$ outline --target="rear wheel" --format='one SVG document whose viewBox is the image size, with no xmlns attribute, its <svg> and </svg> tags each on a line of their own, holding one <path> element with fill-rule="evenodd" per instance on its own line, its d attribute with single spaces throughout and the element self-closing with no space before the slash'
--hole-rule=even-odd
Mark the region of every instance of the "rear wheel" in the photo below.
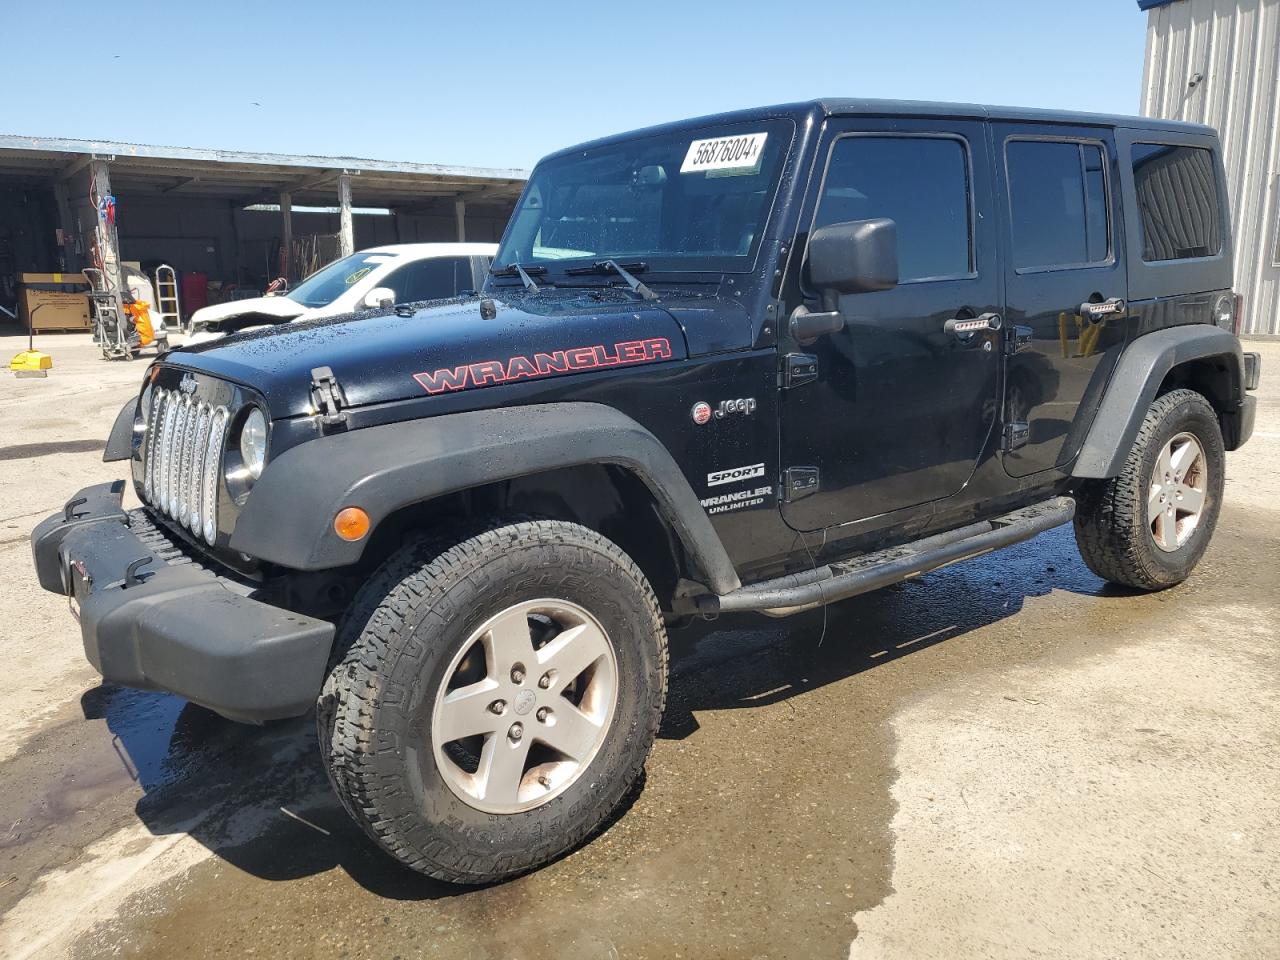
<svg viewBox="0 0 1280 960">
<path fill-rule="evenodd" d="M 1074 523 L 1079 550 L 1092 571 L 1110 581 L 1144 590 L 1158 590 L 1177 584 L 1188 577 L 1208 546 L 1220 510 L 1224 480 L 1225 454 L 1217 413 L 1201 394 L 1181 388 L 1158 397 L 1148 411 L 1125 466 L 1116 478 L 1086 482 L 1077 492 L 1077 510 Z"/>
<path fill-rule="evenodd" d="M 661 719 L 666 694 L 666 636 L 652 591 L 638 568 L 616 545 L 584 527 L 559 521 L 525 521 L 495 527 L 451 544 L 416 545 L 392 557 L 361 592 L 340 632 L 345 653 L 328 678 L 317 713 L 321 744 L 334 787 L 351 814 L 381 847 L 415 870 L 463 884 L 496 881 L 545 864 L 590 836 L 614 813 L 641 771 Z"/>
</svg>

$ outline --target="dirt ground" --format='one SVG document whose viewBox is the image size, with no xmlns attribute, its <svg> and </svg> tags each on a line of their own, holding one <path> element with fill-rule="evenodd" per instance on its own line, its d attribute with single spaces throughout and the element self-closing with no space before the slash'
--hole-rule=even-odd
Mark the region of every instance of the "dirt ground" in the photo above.
<svg viewBox="0 0 1280 960">
<path fill-rule="evenodd" d="M 670 709 L 641 788 L 604 835 L 546 870 L 484 890 L 448 887 L 406 872 L 371 846 L 342 813 L 319 768 L 310 718 L 258 729 L 231 724 L 170 696 L 103 687 L 83 658 L 78 630 L 61 599 L 37 589 L 29 559 L 28 531 L 81 486 L 122 475 L 100 455 L 111 422 L 145 365 L 98 361 L 85 337 L 44 337 L 56 366 L 48 380 L 0 380 L 0 957 L 27 957 L 910 958 L 1280 958 L 1280 342 L 1250 344 L 1265 355 L 1259 418 L 1252 443 L 1230 457 L 1225 506 L 1215 541 L 1192 580 L 1162 595 L 1136 596 L 1105 586 L 1082 565 L 1067 527 L 1010 550 L 788 621 L 730 617 L 675 635 Z M 24 348 L 18 337 L 0 337 L 0 359 Z"/>
</svg>

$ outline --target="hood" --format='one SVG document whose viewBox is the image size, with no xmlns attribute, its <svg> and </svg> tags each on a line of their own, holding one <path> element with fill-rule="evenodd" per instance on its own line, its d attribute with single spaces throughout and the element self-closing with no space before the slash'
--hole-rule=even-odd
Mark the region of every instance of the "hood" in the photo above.
<svg viewBox="0 0 1280 960">
<path fill-rule="evenodd" d="M 256 315 L 271 319 L 288 320 L 296 318 L 307 312 L 309 308 L 284 296 L 271 296 L 246 299 L 211 305 L 197 310 L 192 316 L 193 326 L 199 326 L 239 316 Z"/>
<path fill-rule="evenodd" d="M 548 290 L 537 296 L 520 296 L 505 300 L 493 297 L 497 313 L 489 319 L 482 315 L 480 298 L 438 303 L 408 313 L 369 312 L 310 320 L 243 333 L 168 354 L 162 362 L 238 382 L 261 391 L 274 418 L 311 415 L 310 385 L 313 368 L 329 366 L 344 390 L 348 405 L 357 406 L 467 390 L 477 390 L 520 380 L 568 376 L 605 368 L 685 358 L 689 354 L 680 323 L 659 304 L 631 300 L 613 291 Z"/>
</svg>

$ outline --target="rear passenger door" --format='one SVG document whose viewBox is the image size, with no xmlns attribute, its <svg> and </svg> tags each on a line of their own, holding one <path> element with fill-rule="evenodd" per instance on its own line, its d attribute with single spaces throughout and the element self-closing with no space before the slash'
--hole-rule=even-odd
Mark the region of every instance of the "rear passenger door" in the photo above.
<svg viewBox="0 0 1280 960">
<path fill-rule="evenodd" d="M 1011 476 L 1022 477 L 1068 463 L 1077 454 L 1126 338 L 1127 285 L 1116 147 L 1110 129 L 995 122 L 993 129 L 1001 196 L 1007 199 L 1001 217 L 1005 256 L 1006 320 L 1009 347 L 1004 416 L 1004 466 Z"/>
</svg>

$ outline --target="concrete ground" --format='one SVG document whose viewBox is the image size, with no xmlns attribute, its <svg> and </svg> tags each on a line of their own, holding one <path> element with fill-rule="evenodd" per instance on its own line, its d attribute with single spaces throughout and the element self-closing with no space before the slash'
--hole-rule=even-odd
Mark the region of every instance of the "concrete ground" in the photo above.
<svg viewBox="0 0 1280 960">
<path fill-rule="evenodd" d="M 80 486 L 121 474 L 99 456 L 114 414 L 136 385 L 144 365 L 98 361 L 83 337 L 42 338 L 56 365 L 48 380 L 0 379 L 0 691 L 0 956 L 630 958 L 1280 957 L 1280 343 L 1260 343 L 1265 370 L 1257 432 L 1244 451 L 1230 455 L 1226 500 L 1215 541 L 1192 580 L 1164 594 L 1137 597 L 1105 586 L 1085 569 L 1065 528 L 1014 549 L 789 621 L 734 618 L 676 636 L 669 714 L 631 807 L 595 842 L 536 874 L 487 890 L 447 887 L 404 871 L 370 845 L 341 812 L 318 765 L 309 719 L 258 729 L 233 725 L 169 696 L 102 687 L 81 656 L 78 631 L 62 599 L 36 590 L 28 557 L 28 530 Z M 0 358 L 21 350 L 19 338 L 0 337 Z"/>
</svg>

